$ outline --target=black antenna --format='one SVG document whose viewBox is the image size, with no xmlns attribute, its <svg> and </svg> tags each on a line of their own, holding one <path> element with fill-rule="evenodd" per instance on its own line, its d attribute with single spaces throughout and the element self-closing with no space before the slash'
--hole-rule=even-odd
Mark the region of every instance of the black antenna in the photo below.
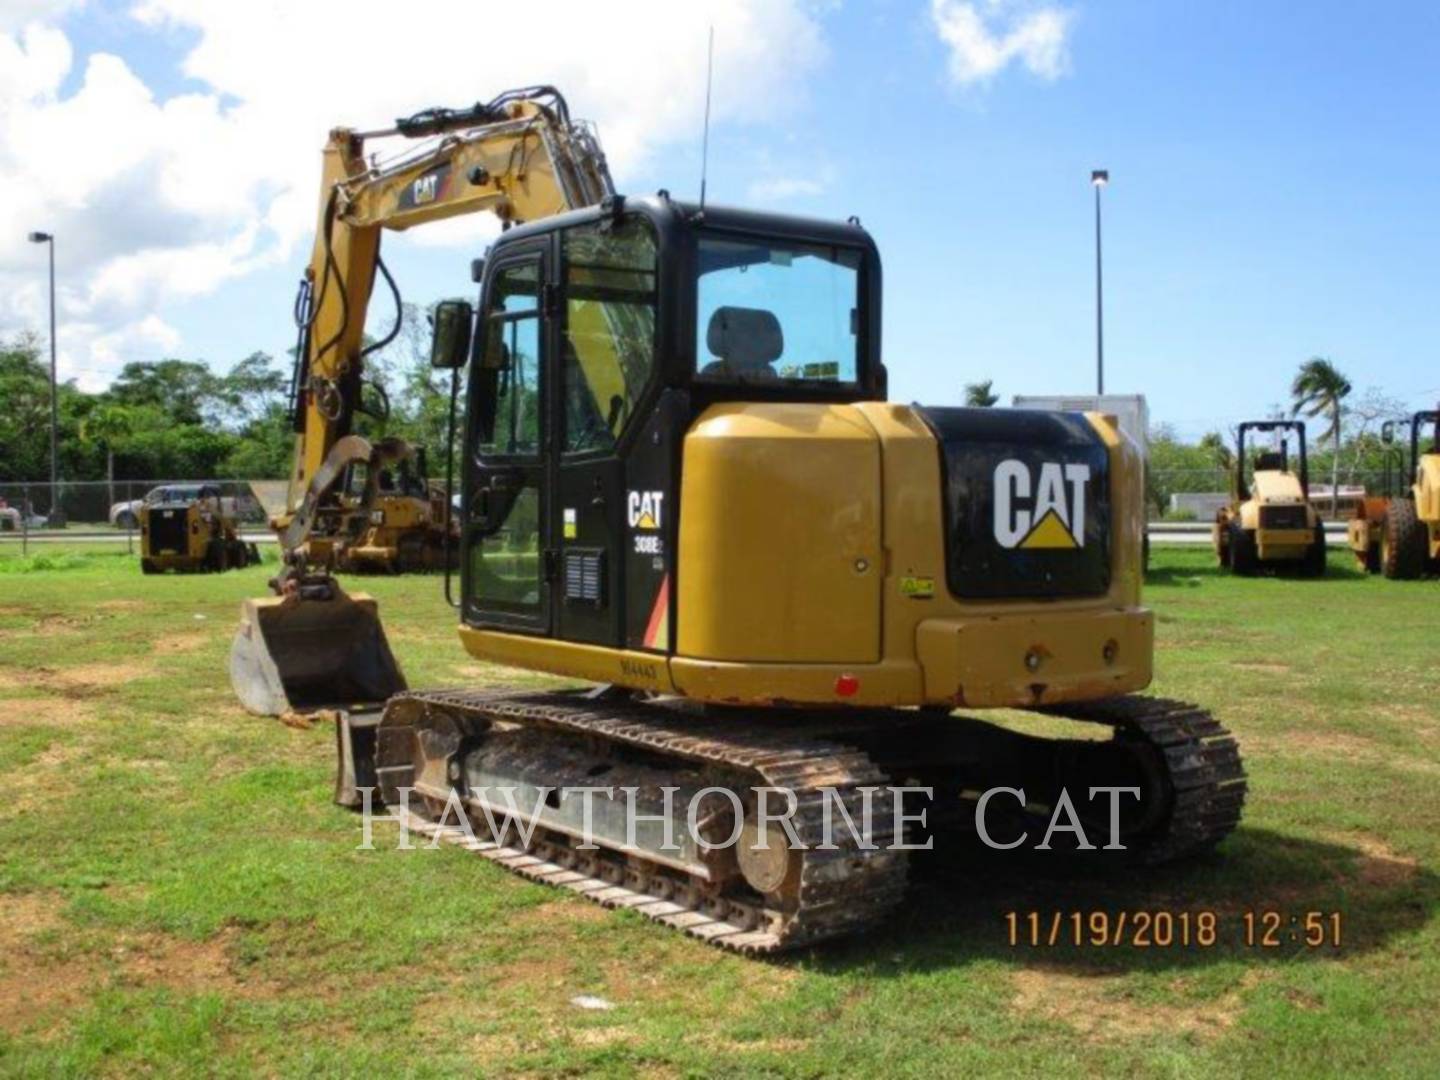
<svg viewBox="0 0 1440 1080">
<path fill-rule="evenodd" d="M 708 163 L 708 135 L 711 107 L 711 93 L 713 82 L 713 60 L 714 28 L 712 23 L 709 28 L 707 55 L 707 77 L 703 134 L 702 135 L 702 168 L 699 204 L 702 212 L 705 206 Z"/>
</svg>

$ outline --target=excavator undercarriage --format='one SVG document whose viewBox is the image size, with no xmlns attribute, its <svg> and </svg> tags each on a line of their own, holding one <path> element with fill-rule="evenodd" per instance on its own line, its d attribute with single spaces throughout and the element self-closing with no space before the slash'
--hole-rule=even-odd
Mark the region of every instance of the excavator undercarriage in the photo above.
<svg viewBox="0 0 1440 1080">
<path fill-rule="evenodd" d="M 1054 845 L 1098 859 L 1148 865 L 1205 853 L 1238 823 L 1247 787 L 1234 738 L 1202 709 L 1181 702 L 1132 697 L 1049 711 L 1109 737 L 1040 738 L 978 720 L 918 710 L 788 711 L 736 708 L 706 709 L 682 700 L 640 700 L 594 692 L 456 691 L 407 692 L 389 701 L 382 714 L 341 719 L 338 803 L 374 810 L 379 800 L 408 831 L 461 846 L 532 880 L 569 889 L 606 906 L 627 908 L 696 937 L 737 951 L 773 953 L 881 925 L 904 898 L 911 854 L 975 841 L 977 805 L 991 845 L 1013 847 L 1046 831 L 1062 792 L 1070 792 L 1081 833 L 1057 830 Z M 1086 800 L 1095 786 L 1134 790 L 1136 801 Z M 982 792 L 1004 788 L 1009 800 L 980 806 Z"/>
</svg>

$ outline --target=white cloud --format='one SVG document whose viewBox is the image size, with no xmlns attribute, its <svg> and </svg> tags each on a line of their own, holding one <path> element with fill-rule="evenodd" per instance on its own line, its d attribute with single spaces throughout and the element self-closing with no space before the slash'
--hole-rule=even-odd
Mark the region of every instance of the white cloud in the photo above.
<svg viewBox="0 0 1440 1080">
<path fill-rule="evenodd" d="M 74 372 L 110 372 L 128 351 L 184 344 L 158 331 L 167 305 L 207 293 L 254 269 L 303 259 L 315 222 L 321 144 L 332 126 L 380 127 L 399 115 L 434 105 L 461 106 L 511 87 L 549 81 L 564 90 L 575 114 L 596 121 L 619 186 L 646 166 L 661 147 L 695 140 L 703 107 L 706 32 L 716 26 L 715 124 L 771 123 L 804 98 L 805 80 L 824 57 L 824 43 L 813 0 L 752 0 L 676 4 L 663 0 L 571 4 L 541 23 L 525 5 L 481 5 L 469 0 L 432 0 L 416 19 L 390 1 L 139 0 L 127 15 L 161 44 L 192 40 L 180 70 L 197 89 L 160 100 L 123 57 L 100 53 L 75 58 L 59 17 L 78 5 L 60 0 L 0 0 L 0 241 L 0 335 L 44 324 L 44 254 L 23 240 L 32 228 L 55 232 L 59 262 L 62 366 Z M 417 230 L 406 238 L 423 245 L 470 245 L 494 235 L 494 224 L 476 218 Z"/>
<path fill-rule="evenodd" d="M 0 0 L 0 32 L 18 29 L 38 20 L 45 19 L 56 19 L 72 9 L 82 6 L 84 0 Z"/>
<path fill-rule="evenodd" d="M 1055 81 L 1069 69 L 1068 36 L 1074 19 L 1071 11 L 1054 5 L 1017 0 L 931 0 L 931 18 L 936 30 L 949 52 L 948 73 L 955 85 L 984 84 L 1012 63 L 1018 62 L 1038 78 Z"/>
<path fill-rule="evenodd" d="M 827 188 L 827 183 L 815 178 L 779 176 L 761 179 L 750 184 L 747 189 L 749 202 L 762 204 L 800 198 L 814 197 L 823 194 Z"/>
</svg>

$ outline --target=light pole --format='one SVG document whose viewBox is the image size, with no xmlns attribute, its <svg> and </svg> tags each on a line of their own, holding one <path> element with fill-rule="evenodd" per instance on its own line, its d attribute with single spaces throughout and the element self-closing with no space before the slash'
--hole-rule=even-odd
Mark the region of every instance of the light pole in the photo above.
<svg viewBox="0 0 1440 1080">
<path fill-rule="evenodd" d="M 58 412 L 55 292 L 55 259 L 53 234 L 36 231 L 30 233 L 28 238 L 31 243 L 47 243 L 49 258 L 50 395 L 51 414 L 50 433 L 50 512 L 47 523 L 52 526 L 64 524 L 64 516 L 59 504 L 58 473 Z"/>
<path fill-rule="evenodd" d="M 1095 246 L 1096 268 L 1096 333 L 1097 395 L 1104 395 L 1103 311 L 1102 245 L 1101 240 L 1101 191 L 1109 182 L 1108 170 L 1096 169 L 1091 172 L 1091 181 L 1095 194 Z"/>
</svg>

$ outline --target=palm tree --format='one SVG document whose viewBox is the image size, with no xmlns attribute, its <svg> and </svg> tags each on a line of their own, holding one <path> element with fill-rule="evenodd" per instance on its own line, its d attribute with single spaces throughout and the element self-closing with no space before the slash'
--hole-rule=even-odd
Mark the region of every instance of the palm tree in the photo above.
<svg viewBox="0 0 1440 1080">
<path fill-rule="evenodd" d="M 1201 438 L 1199 446 L 1213 461 L 1216 467 L 1222 470 L 1228 475 L 1234 464 L 1234 456 L 1230 445 L 1217 430 L 1206 434 Z"/>
<path fill-rule="evenodd" d="M 92 441 L 105 447 L 107 461 L 107 477 L 109 492 L 109 503 L 112 507 L 115 503 L 114 480 L 114 449 L 116 442 L 133 433 L 134 425 L 131 411 L 124 406 L 112 404 L 99 404 L 81 422 L 80 436 L 83 441 Z"/>
<path fill-rule="evenodd" d="M 989 379 L 964 385 L 966 407 L 992 407 L 999 403 L 999 396 L 992 392 L 993 380 Z"/>
<path fill-rule="evenodd" d="M 1328 426 L 1317 438 L 1317 442 L 1329 438 L 1333 441 L 1331 500 L 1331 518 L 1336 517 L 1338 510 L 1338 481 L 1343 405 L 1343 400 L 1351 393 L 1352 385 L 1328 358 L 1316 356 L 1302 364 L 1292 384 L 1293 415 L 1303 414 L 1309 418 L 1328 416 Z"/>
</svg>

